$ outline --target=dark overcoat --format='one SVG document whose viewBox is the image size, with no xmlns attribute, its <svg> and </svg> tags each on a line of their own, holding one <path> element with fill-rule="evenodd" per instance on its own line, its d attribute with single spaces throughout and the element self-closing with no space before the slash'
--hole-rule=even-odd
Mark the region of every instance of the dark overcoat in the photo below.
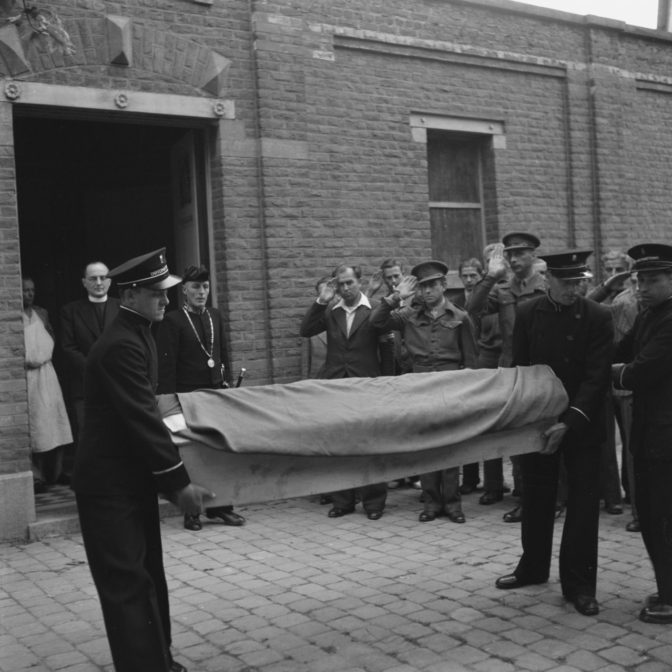
<svg viewBox="0 0 672 672">
<path fill-rule="evenodd" d="M 209 306 L 204 313 L 190 313 L 188 318 L 183 309 L 170 311 L 159 325 L 157 333 L 157 344 L 159 363 L 159 372 L 158 393 L 188 392 L 197 389 L 212 389 L 221 388 L 223 382 L 232 384 L 231 364 L 226 338 L 224 321 L 220 311 Z M 212 357 L 214 364 L 213 368 L 207 365 L 208 355 L 202 350 L 201 343 Z M 209 352 L 212 335 L 213 353 Z"/>
<path fill-rule="evenodd" d="M 608 308 L 580 296 L 572 306 L 559 306 L 545 295 L 517 305 L 513 342 L 513 364 L 523 366 L 538 364 L 545 364 L 551 367 L 564 386 L 569 398 L 569 407 L 560 417 L 560 421 L 565 422 L 573 432 L 575 439 L 593 444 L 604 439 L 605 427 L 604 419 L 605 400 L 609 387 L 613 332 L 612 318 Z"/>
<path fill-rule="evenodd" d="M 72 488 L 79 493 L 105 495 L 176 491 L 188 485 L 189 478 L 158 410 L 155 393 L 157 381 L 157 363 L 156 348 L 148 320 L 134 312 L 122 308 L 115 319 L 90 350 L 86 365 L 85 380 L 85 422 L 76 455 Z"/>
<path fill-rule="evenodd" d="M 86 298 L 68 303 L 61 309 L 60 320 L 60 344 L 67 367 L 68 379 L 67 389 L 69 397 L 76 400 L 84 398 L 84 374 L 86 359 L 93 345 L 98 339 L 102 333 L 114 320 L 119 310 L 119 300 L 108 296 L 104 314 L 104 322 L 102 327 L 98 319 L 95 304 Z"/>
<path fill-rule="evenodd" d="M 617 346 L 614 361 L 627 363 L 616 382 L 617 387 L 633 390 L 633 422 L 631 438 L 631 451 L 651 459 L 672 460 L 672 298 L 659 305 L 642 311 L 637 317 L 633 327 Z"/>
</svg>

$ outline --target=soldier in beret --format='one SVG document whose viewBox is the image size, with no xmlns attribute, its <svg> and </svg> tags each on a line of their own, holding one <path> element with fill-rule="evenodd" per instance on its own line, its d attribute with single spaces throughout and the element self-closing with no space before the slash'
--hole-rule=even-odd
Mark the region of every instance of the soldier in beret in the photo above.
<svg viewBox="0 0 672 672">
<path fill-rule="evenodd" d="M 601 444 L 605 437 L 604 409 L 608 392 L 613 331 L 611 315 L 608 309 L 582 296 L 585 279 L 592 277 L 586 263 L 591 250 L 571 250 L 566 252 L 541 256 L 547 263 L 548 294 L 525 302 L 517 307 L 513 338 L 513 365 L 547 364 L 564 385 L 570 404 L 556 423 L 545 432 L 545 445 L 540 452 L 521 456 L 523 496 L 521 538 L 523 554 L 514 572 L 498 579 L 495 585 L 501 589 L 512 589 L 549 581 L 559 470 L 562 459 L 567 473 L 567 511 L 560 551 L 560 581 L 563 594 L 582 615 L 596 615 L 599 611 L 596 592 L 599 504 L 598 482 Z"/>
<path fill-rule="evenodd" d="M 672 417 L 671 413 L 672 405 L 672 246 L 660 244 L 639 244 L 630 249 L 627 254 L 634 260 L 633 270 L 637 275 L 637 293 L 642 309 L 636 318 L 632 328 L 621 341 L 616 350 L 612 372 L 614 387 L 633 391 L 633 416 L 630 444 L 634 459 L 635 498 L 642 537 L 653 567 L 658 592 L 648 598 L 639 615 L 640 620 L 649 623 L 672 624 Z"/>
<path fill-rule="evenodd" d="M 119 313 L 90 350 L 85 367 L 85 402 L 84 425 L 76 454 L 73 478 L 84 545 L 92 574 L 99 596 L 115 669 L 121 672 L 183 672 L 186 668 L 172 659 L 168 593 L 163 564 L 157 493 L 165 493 L 186 513 L 195 514 L 201 511 L 204 499 L 214 496 L 200 486 L 193 484 L 158 410 L 155 394 L 157 382 L 157 353 L 150 326 L 163 319 L 168 300 L 166 290 L 180 282 L 180 278 L 169 273 L 163 248 L 132 259 L 109 272 L 119 287 L 121 303 Z"/>
<path fill-rule="evenodd" d="M 429 261 L 416 265 L 411 271 L 411 277 L 403 280 L 373 311 L 370 318 L 373 326 L 382 331 L 395 330 L 401 333 L 412 363 L 412 373 L 457 370 L 463 368 L 476 368 L 478 352 L 473 327 L 468 315 L 445 298 L 447 265 L 440 261 Z M 420 479 L 424 497 L 424 509 L 419 516 L 419 522 L 431 522 L 438 516 L 445 515 L 454 523 L 464 523 L 459 486 L 459 466 L 422 475 Z M 418 285 L 422 304 L 399 308 L 401 301 L 412 296 Z"/>
</svg>

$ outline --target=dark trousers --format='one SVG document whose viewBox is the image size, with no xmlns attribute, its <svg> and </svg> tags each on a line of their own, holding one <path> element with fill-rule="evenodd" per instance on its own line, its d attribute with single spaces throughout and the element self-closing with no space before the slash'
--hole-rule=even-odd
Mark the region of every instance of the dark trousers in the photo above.
<svg viewBox="0 0 672 672">
<path fill-rule="evenodd" d="M 600 497 L 604 500 L 606 505 L 620 505 L 622 501 L 620 477 L 617 460 L 615 443 L 616 437 L 615 417 L 612 403 L 606 404 L 606 427 L 607 439 L 602 445 L 601 454 L 600 477 L 599 483 L 600 491 Z"/>
<path fill-rule="evenodd" d="M 157 495 L 152 493 L 145 495 L 93 496 L 76 494 L 83 540 L 92 576 L 98 592 L 115 669 L 119 672 L 168 672 L 170 665 L 170 627 L 168 593 L 163 564 Z"/>
<path fill-rule="evenodd" d="M 622 448 L 622 481 L 623 487 L 630 499 L 632 516 L 633 520 L 638 520 L 638 515 L 636 503 L 636 487 L 634 473 L 634 459 L 630 447 L 630 440 L 632 424 L 632 410 L 633 398 L 632 394 L 625 395 L 621 394 L 613 394 L 612 398 L 614 412 L 621 436 Z"/>
<path fill-rule="evenodd" d="M 637 500 L 637 509 L 642 537 L 648 554 L 653 566 L 658 593 L 662 602 L 672 607 L 672 460 L 663 460 L 647 459 L 636 454 L 634 460 L 635 493 Z"/>
<path fill-rule="evenodd" d="M 534 582 L 543 582 L 549 579 L 552 551 L 553 534 L 560 465 L 560 460 L 564 461 L 567 479 L 567 506 L 560 550 L 560 578 L 563 595 L 571 598 L 579 594 L 595 596 L 597 568 L 599 511 L 598 479 L 600 459 L 600 446 L 576 442 L 569 433 L 557 452 L 552 455 L 533 453 L 520 456 L 523 482 L 523 507 L 521 531 L 523 554 L 515 571 L 519 578 Z"/>
<path fill-rule="evenodd" d="M 483 461 L 484 490 L 488 492 L 501 492 L 504 486 L 503 475 L 503 462 L 501 457 Z M 470 485 L 475 488 L 480 481 L 479 472 L 479 463 L 471 463 L 463 466 L 463 484 Z"/>
<path fill-rule="evenodd" d="M 461 498 L 459 490 L 459 466 L 454 468 L 446 469 L 421 475 L 420 479 L 424 496 L 424 510 L 436 514 L 443 512 L 450 513 L 457 513 L 461 512 Z"/>
<path fill-rule="evenodd" d="M 376 511 L 382 511 L 385 505 L 387 493 L 387 483 L 379 483 L 335 492 L 331 495 L 334 508 L 350 509 L 355 507 L 357 495 L 361 498 L 363 508 L 368 513 Z"/>
</svg>

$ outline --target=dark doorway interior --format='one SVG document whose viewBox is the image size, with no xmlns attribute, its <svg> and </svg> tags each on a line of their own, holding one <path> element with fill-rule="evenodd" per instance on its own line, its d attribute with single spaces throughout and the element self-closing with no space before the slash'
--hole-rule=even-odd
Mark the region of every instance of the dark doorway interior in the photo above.
<svg viewBox="0 0 672 672">
<path fill-rule="evenodd" d="M 186 133 L 188 129 L 160 126 L 127 124 L 16 115 L 14 123 L 22 272 L 32 275 L 37 286 L 36 303 L 48 309 L 51 318 L 56 322 L 60 306 L 82 296 L 81 273 L 83 265 L 92 260 L 101 259 L 111 268 L 131 257 L 167 245 L 170 263 L 173 243 L 173 202 L 171 190 L 171 149 Z"/>
</svg>

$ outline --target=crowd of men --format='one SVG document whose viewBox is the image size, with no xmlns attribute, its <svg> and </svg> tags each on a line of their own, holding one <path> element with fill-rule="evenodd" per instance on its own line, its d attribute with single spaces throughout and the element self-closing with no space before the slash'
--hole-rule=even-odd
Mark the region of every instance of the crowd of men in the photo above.
<svg viewBox="0 0 672 672">
<path fill-rule="evenodd" d="M 507 590 L 548 582 L 559 501 L 566 510 L 560 553 L 560 581 L 563 595 L 584 616 L 600 613 L 596 595 L 600 500 L 613 513 L 620 513 L 620 484 L 605 483 L 605 473 L 617 478 L 613 425 L 616 417 L 627 452 L 624 471 L 626 491 L 635 505 L 629 530 L 640 530 L 653 566 L 657 589 L 646 601 L 639 616 L 644 622 L 672 624 L 672 469 L 670 404 L 672 399 L 672 246 L 651 244 L 636 245 L 625 255 L 604 256 L 613 267 L 599 286 L 590 286 L 589 250 L 571 250 L 535 256 L 540 240 L 530 233 L 510 233 L 497 245 L 486 248 L 484 261 L 468 258 L 459 268 L 465 291 L 448 292 L 446 263 L 432 259 L 416 264 L 407 275 L 399 262 L 387 259 L 364 289 L 360 267 L 344 263 L 320 280 L 300 328 L 301 337 L 319 340 L 325 361 L 311 358 L 312 375 L 326 379 L 409 374 L 469 368 L 545 364 L 559 377 L 570 400 L 566 409 L 543 434 L 543 449 L 514 460 L 514 490 L 520 504 L 505 515 L 505 522 L 521 522 L 522 556 L 513 572 L 496 580 L 496 588 Z M 210 273 L 202 265 L 186 268 L 183 278 L 170 274 L 163 248 L 130 260 L 110 271 L 101 261 L 87 264 L 82 281 L 88 296 L 62 308 L 62 347 L 70 362 L 77 442 L 73 480 L 86 554 L 99 596 L 116 670 L 179 672 L 186 669 L 172 658 L 168 596 L 162 557 L 157 495 L 162 492 L 182 509 L 187 529 L 200 530 L 200 514 L 234 526 L 245 523 L 230 507 L 206 507 L 213 494 L 192 482 L 157 408 L 156 393 L 227 387 L 232 378 L 222 315 L 208 304 Z M 465 523 L 460 497 L 478 484 L 478 466 L 470 465 L 460 486 L 458 467 L 418 475 L 423 505 L 418 521 L 425 523 L 444 515 L 454 523 Z M 27 369 L 38 383 L 49 369 L 54 340 L 45 314 L 33 303 L 35 288 L 31 278 L 24 278 L 24 318 Z M 382 483 L 329 494 L 331 519 L 353 513 L 358 500 L 371 521 L 382 517 L 389 484 Z M 484 464 L 484 506 L 501 500 L 505 492 L 501 459 Z M 168 288 L 182 284 L 183 308 L 166 315 Z M 107 297 L 112 277 L 119 288 L 119 301 Z M 29 380 L 29 407 L 38 385 Z M 161 324 L 156 337 L 150 327 Z M 372 297 L 384 288 L 380 301 Z"/>
<path fill-rule="evenodd" d="M 570 400 L 566 410 L 544 434 L 545 445 L 539 452 L 512 457 L 516 507 L 504 515 L 504 522 L 521 522 L 522 557 L 513 572 L 496 580 L 496 588 L 508 590 L 549 581 L 555 520 L 566 511 L 559 557 L 562 595 L 584 616 L 600 613 L 596 593 L 600 502 L 611 515 L 623 513 L 621 487 L 632 504 L 633 517 L 626 529 L 641 532 L 654 568 L 658 591 L 645 602 L 639 617 L 645 622 L 672 623 L 672 496 L 660 479 L 672 476 L 672 454 L 665 442 L 672 419 L 662 409 L 671 392 L 672 335 L 666 331 L 672 315 L 672 247 L 652 244 L 635 246 L 626 253 L 610 251 L 602 258 L 604 281 L 595 286 L 589 264 L 592 250 L 569 250 L 536 256 L 541 241 L 529 232 L 507 234 L 500 243 L 486 247 L 483 260 L 465 259 L 458 268 L 464 291 L 451 292 L 446 285 L 447 265 L 433 259 L 415 265 L 407 276 L 399 261 L 387 258 L 365 288 L 359 266 L 343 264 L 318 284 L 318 295 L 303 319 L 300 334 L 308 339 L 326 333 L 322 346 L 325 362 L 313 375 L 322 378 L 389 375 L 483 367 L 549 365 L 563 384 Z M 423 507 L 418 521 L 431 522 L 441 515 L 456 523 L 465 523 L 460 496 L 474 491 L 479 483 L 478 464 L 464 465 L 461 486 L 457 467 L 419 476 Z M 383 516 L 386 483 L 355 492 L 333 493 L 329 518 L 354 513 L 358 495 L 370 520 Z M 484 462 L 484 490 L 478 502 L 486 506 L 502 500 L 505 490 L 502 460 Z M 616 452 L 615 418 L 618 423 L 623 451 L 622 484 Z M 375 303 L 371 298 L 384 287 L 383 297 Z"/>
</svg>

